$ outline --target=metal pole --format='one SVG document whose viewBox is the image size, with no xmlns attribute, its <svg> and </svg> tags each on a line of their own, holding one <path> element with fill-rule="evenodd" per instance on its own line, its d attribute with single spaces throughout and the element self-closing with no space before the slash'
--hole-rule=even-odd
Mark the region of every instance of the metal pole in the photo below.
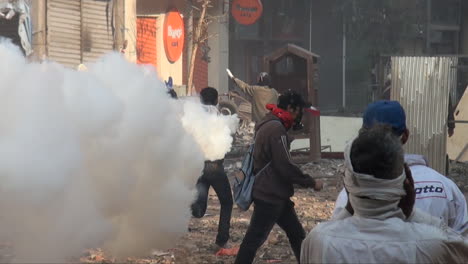
<svg viewBox="0 0 468 264">
<path fill-rule="evenodd" d="M 312 52 L 312 1 L 310 0 L 309 3 L 309 51 Z"/>
<path fill-rule="evenodd" d="M 431 12 L 432 14 L 431 6 L 432 2 L 431 0 L 427 0 L 426 17 L 426 54 L 429 54 L 431 45 L 430 45 L 431 27 Z"/>
<path fill-rule="evenodd" d="M 346 25 L 345 20 L 343 15 L 343 45 L 342 43 L 343 49 L 343 56 L 342 61 L 343 59 L 342 66 L 342 104 L 343 112 L 346 108 L 346 44 L 347 46 L 346 37 Z"/>
</svg>

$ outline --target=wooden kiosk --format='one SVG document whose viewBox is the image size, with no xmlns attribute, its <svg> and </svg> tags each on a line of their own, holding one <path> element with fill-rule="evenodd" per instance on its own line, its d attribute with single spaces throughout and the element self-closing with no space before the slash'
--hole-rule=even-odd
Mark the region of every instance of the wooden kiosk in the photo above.
<svg viewBox="0 0 468 264">
<path fill-rule="evenodd" d="M 272 85 L 280 94 L 290 89 L 300 94 L 314 106 L 318 107 L 318 94 L 317 90 L 318 86 L 318 67 L 319 55 L 310 52 L 298 46 L 292 44 L 288 44 L 265 57 L 264 62 L 265 70 L 270 73 L 272 80 Z M 321 158 L 320 117 L 315 117 L 308 113 L 304 113 L 303 122 L 305 128 L 297 132 L 290 132 L 295 139 L 310 139 L 310 147 L 301 149 L 299 152 L 306 155 L 297 155 L 296 162 L 303 162 L 316 161 Z"/>
</svg>

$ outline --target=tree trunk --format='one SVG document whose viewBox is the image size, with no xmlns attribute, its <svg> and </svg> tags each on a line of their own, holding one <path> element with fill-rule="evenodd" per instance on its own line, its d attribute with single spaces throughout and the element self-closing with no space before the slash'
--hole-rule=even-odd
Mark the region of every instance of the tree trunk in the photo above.
<svg viewBox="0 0 468 264">
<path fill-rule="evenodd" d="M 198 48 L 198 43 L 194 43 L 192 49 L 192 50 L 189 67 L 189 72 L 187 89 L 188 89 L 187 95 L 191 96 L 190 95 L 194 94 L 193 80 L 193 76 L 195 64 Z"/>
<path fill-rule="evenodd" d="M 204 22 L 208 6 L 210 4 L 211 0 L 205 0 L 203 3 L 200 17 L 194 33 L 193 40 L 192 51 L 190 60 L 188 76 L 187 89 L 187 94 L 190 95 L 194 94 L 193 80 L 194 70 L 196 59 L 198 49 L 200 44 L 201 34 L 203 30 L 207 30 L 206 25 L 204 25 Z"/>
</svg>

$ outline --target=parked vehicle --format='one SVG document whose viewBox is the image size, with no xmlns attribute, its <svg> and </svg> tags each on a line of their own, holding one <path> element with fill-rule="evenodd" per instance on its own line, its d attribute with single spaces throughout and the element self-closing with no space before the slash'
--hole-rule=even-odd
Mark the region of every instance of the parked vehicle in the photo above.
<svg viewBox="0 0 468 264">
<path fill-rule="evenodd" d="M 219 105 L 219 109 L 222 114 L 226 115 L 230 115 L 237 114 L 241 121 L 241 127 L 248 126 L 252 120 L 251 109 L 251 105 L 250 101 L 245 98 L 238 93 L 234 91 L 229 91 L 231 92 L 225 93 L 220 95 Z"/>
</svg>

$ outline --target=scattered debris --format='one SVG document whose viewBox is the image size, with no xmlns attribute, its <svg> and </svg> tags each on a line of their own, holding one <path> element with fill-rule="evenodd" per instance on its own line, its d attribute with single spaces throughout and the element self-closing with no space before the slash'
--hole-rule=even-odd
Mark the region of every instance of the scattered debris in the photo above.
<svg viewBox="0 0 468 264">
<path fill-rule="evenodd" d="M 152 253 L 153 256 L 159 257 L 169 255 L 172 253 L 158 250 L 154 250 Z"/>
<path fill-rule="evenodd" d="M 98 248 L 99 249 L 92 249 L 85 251 L 84 256 L 80 258 L 80 262 L 83 263 L 112 263 L 114 262 L 105 258 L 103 250 Z"/>
<path fill-rule="evenodd" d="M 255 125 L 252 121 L 248 126 L 244 127 L 241 127 L 237 132 L 234 141 L 237 145 L 248 145 L 252 142 L 254 134 L 255 129 Z"/>
<path fill-rule="evenodd" d="M 223 248 L 221 249 L 214 255 L 217 256 L 235 256 L 237 255 L 239 251 L 239 247 L 236 247 L 227 249 Z"/>
<path fill-rule="evenodd" d="M 250 221 L 252 209 L 244 213 L 234 206 L 231 224 L 231 237 L 230 242 L 237 246 L 230 249 L 222 249 L 217 252 L 213 250 L 218 227 L 218 219 L 220 206 L 216 196 L 212 191 L 209 196 L 208 206 L 206 215 L 200 219 L 193 218 L 189 224 L 188 233 L 181 239 L 174 249 L 164 251 L 156 250 L 147 258 L 129 258 L 124 262 L 135 264 L 211 263 L 227 264 L 233 263 L 238 250 Z M 297 213 L 307 233 L 319 223 L 330 219 L 334 206 L 334 202 L 339 192 L 343 188 L 342 181 L 342 176 L 344 172 L 343 160 L 331 160 L 327 159 L 302 165 L 301 169 L 315 178 L 319 178 L 326 183 L 323 191 L 317 192 L 310 189 L 298 188 L 292 200 L 295 204 Z M 295 258 L 290 248 L 287 237 L 279 227 L 275 226 L 264 245 L 258 251 L 255 263 L 263 264 L 268 263 L 295 263 Z M 452 162 L 450 176 L 464 193 L 468 195 L 468 164 Z M 78 260 L 82 263 L 121 263 L 114 258 L 108 257 L 101 249 L 87 250 L 85 255 Z M 225 160 L 226 172 L 231 181 L 238 171 L 242 157 Z"/>
<path fill-rule="evenodd" d="M 226 156 L 226 158 L 236 159 L 243 156 L 252 142 L 253 142 L 255 123 L 251 123 L 247 126 L 239 128 L 237 132 L 234 136 L 233 144 L 231 150 Z"/>
<path fill-rule="evenodd" d="M 267 260 L 266 263 L 279 263 L 282 261 L 280 260 L 275 259 L 273 260 Z"/>
</svg>

